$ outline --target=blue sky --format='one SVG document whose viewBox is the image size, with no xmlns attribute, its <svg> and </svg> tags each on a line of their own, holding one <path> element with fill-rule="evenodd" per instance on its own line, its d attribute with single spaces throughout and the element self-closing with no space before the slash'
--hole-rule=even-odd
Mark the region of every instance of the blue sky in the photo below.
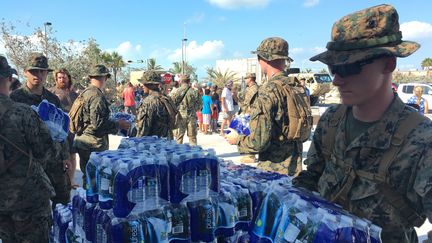
<svg viewBox="0 0 432 243">
<path fill-rule="evenodd" d="M 311 68 L 317 70 L 324 68 L 323 64 L 308 62 L 310 57 L 324 50 L 326 44 L 329 40 L 331 27 L 336 20 L 351 12 L 383 3 L 375 0 L 206 0 L 151 1 L 135 0 L 126 1 L 102 0 L 89 0 L 23 1 L 2 1 L 2 9 L 8 9 L 2 13 L 2 18 L 15 24 L 21 34 L 30 34 L 35 27 L 43 27 L 43 22 L 51 22 L 55 37 L 61 41 L 95 38 L 103 50 L 116 50 L 127 60 L 137 60 L 156 57 L 158 63 L 168 70 L 173 61 L 181 61 L 181 42 L 185 25 L 188 42 L 188 61 L 198 69 L 199 78 L 205 77 L 205 66 L 215 66 L 215 60 L 252 57 L 250 51 L 256 49 L 262 39 L 272 36 L 278 36 L 288 40 L 290 47 L 290 55 L 295 61 L 293 67 Z M 420 42 L 422 48 L 410 57 L 398 60 L 398 68 L 404 70 L 420 68 L 420 62 L 427 57 L 432 57 L 432 1 L 428 0 L 395 0 L 386 2 L 395 6 L 399 13 L 399 19 L 404 39 Z M 0 45 L 0 53 L 5 51 Z M 132 64 L 137 67 L 142 64 Z"/>
</svg>

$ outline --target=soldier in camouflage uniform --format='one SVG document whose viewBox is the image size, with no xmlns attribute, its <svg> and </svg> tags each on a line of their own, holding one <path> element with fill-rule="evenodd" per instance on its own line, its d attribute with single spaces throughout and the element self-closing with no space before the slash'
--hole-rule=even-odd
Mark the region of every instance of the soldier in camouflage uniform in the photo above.
<svg viewBox="0 0 432 243">
<path fill-rule="evenodd" d="M 180 78 L 181 82 L 181 86 L 176 92 L 173 96 L 173 100 L 175 105 L 177 106 L 182 117 L 183 118 L 181 122 L 178 126 L 176 137 L 176 142 L 182 145 L 184 135 L 186 131 L 189 138 L 189 143 L 192 145 L 197 145 L 197 117 L 196 112 L 201 109 L 202 105 L 202 100 L 197 91 L 190 86 L 190 78 L 188 75 L 184 75 Z"/>
<path fill-rule="evenodd" d="M 110 76 L 109 70 L 103 65 L 97 65 L 93 66 L 89 75 L 90 83 L 89 85 L 81 94 L 83 98 L 83 113 L 84 129 L 81 135 L 75 135 L 74 146 L 77 150 L 80 158 L 80 168 L 83 173 L 83 185 L 86 185 L 85 176 L 86 168 L 91 152 L 96 152 L 107 150 L 109 147 L 108 134 L 116 134 L 119 129 L 123 129 L 128 130 L 130 127 L 130 123 L 124 120 L 120 120 L 115 122 L 110 119 L 110 115 L 109 104 L 102 91 L 104 88 L 107 80 Z"/>
<path fill-rule="evenodd" d="M 167 102 L 172 102 L 171 98 L 167 96 L 160 91 L 159 87 L 162 82 L 161 76 L 157 72 L 151 71 L 146 71 L 143 76 L 139 81 L 143 83 L 145 92 L 149 94 L 143 101 L 140 105 L 137 112 L 137 137 L 147 136 L 151 136 L 155 135 L 161 137 L 173 138 L 172 131 L 173 127 L 168 126 L 171 122 L 171 118 L 168 111 L 163 99 Z M 174 107 L 174 104 L 171 105 Z"/>
<path fill-rule="evenodd" d="M 256 74 L 254 73 L 247 73 L 245 78 L 247 87 L 245 92 L 242 98 L 241 105 L 241 113 L 246 114 L 250 114 L 252 106 L 257 96 L 258 90 L 258 86 L 256 82 Z M 240 160 L 240 162 L 245 163 L 255 163 L 255 154 L 244 154 Z"/>
<path fill-rule="evenodd" d="M 0 238 L 5 242 L 48 242 L 48 237 L 51 224 L 51 209 L 49 200 L 56 194 L 48 176 L 47 168 L 56 166 L 59 161 L 51 159 L 58 151 L 54 149 L 54 145 L 47 127 L 40 119 L 37 113 L 27 105 L 12 101 L 8 96 L 10 86 L 12 82 L 12 70 L 5 57 L 0 56 L 0 182 Z M 68 203 L 66 197 L 63 203 Z"/>
<path fill-rule="evenodd" d="M 293 61 L 288 55 L 288 44 L 284 39 L 277 37 L 271 37 L 263 40 L 255 52 L 258 56 L 259 63 L 263 74 L 266 75 L 268 80 L 258 89 L 258 93 L 255 101 L 250 111 L 251 118 L 250 125 L 251 134 L 248 136 L 240 135 L 233 131 L 226 137 L 229 143 L 238 145 L 238 149 L 240 153 L 258 153 L 259 157 L 258 167 L 264 170 L 293 175 L 296 173 L 297 165 L 297 160 L 301 158 L 301 142 L 295 141 L 290 141 L 282 134 L 282 128 L 288 125 L 287 99 L 282 91 L 282 87 L 275 83 L 278 79 L 288 84 L 293 85 L 298 81 L 294 78 L 289 78 L 284 71 L 286 67 L 286 62 Z"/>
<path fill-rule="evenodd" d="M 49 71 L 53 71 L 48 66 L 48 59 L 40 53 L 32 53 L 29 58 L 24 74 L 26 76 L 27 80 L 26 84 L 22 87 L 14 91 L 10 94 L 10 98 L 14 101 L 26 104 L 30 106 L 33 105 L 37 106 L 45 99 L 60 108 L 62 108 L 60 101 L 56 95 L 45 89 L 44 85 Z M 67 140 L 62 143 L 54 142 L 55 146 L 61 152 L 51 159 L 56 163 L 49 163 L 46 169 L 47 173 L 56 192 L 56 196 L 52 200 L 54 205 L 61 202 L 63 203 L 69 201 L 71 185 L 70 184 L 70 180 L 68 176 L 65 172 L 64 164 L 69 158 L 69 145 Z"/>
<path fill-rule="evenodd" d="M 307 169 L 294 179 L 293 184 L 318 192 L 327 199 L 337 202 L 352 213 L 365 218 L 382 227 L 382 242 L 418 242 L 414 226 L 422 225 L 426 217 L 432 222 L 432 122 L 404 104 L 391 87 L 392 73 L 396 66 L 396 57 L 405 57 L 416 51 L 420 46 L 416 42 L 403 41 L 399 27 L 397 11 L 390 5 L 380 5 L 347 15 L 335 23 L 332 30 L 332 39 L 327 45 L 327 51 L 311 58 L 311 62 L 318 60 L 328 65 L 331 72 L 334 76 L 333 84 L 338 87 L 343 105 L 331 107 L 321 117 L 314 134 L 313 141 L 306 160 Z M 402 130 L 406 131 L 402 137 Z"/>
</svg>

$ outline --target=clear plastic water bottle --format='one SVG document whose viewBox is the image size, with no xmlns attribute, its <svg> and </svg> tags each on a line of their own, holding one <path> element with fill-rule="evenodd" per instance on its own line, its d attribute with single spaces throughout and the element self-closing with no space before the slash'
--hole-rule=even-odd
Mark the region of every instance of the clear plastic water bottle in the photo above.
<svg viewBox="0 0 432 243">
<path fill-rule="evenodd" d="M 103 209 L 108 209 L 112 208 L 112 204 L 113 196 L 112 197 L 113 189 L 112 180 L 113 174 L 111 160 L 108 158 L 104 158 L 99 171 L 99 189 L 98 193 L 99 199 L 99 206 Z"/>
<path fill-rule="evenodd" d="M 196 171 L 196 184 L 195 193 L 196 193 L 205 198 L 209 196 L 209 189 L 211 181 L 211 177 L 210 172 L 206 169 L 202 170 L 200 170 Z"/>
<path fill-rule="evenodd" d="M 180 190 L 184 193 L 190 195 L 194 194 L 196 190 L 195 185 L 196 187 L 196 181 L 195 183 L 196 177 L 196 171 L 194 170 L 192 170 L 187 172 L 182 175 L 181 184 Z"/>
<path fill-rule="evenodd" d="M 382 242 L 381 237 L 381 227 L 380 227 L 376 225 L 372 224 L 370 227 L 370 242 L 373 243 L 380 243 Z"/>
</svg>

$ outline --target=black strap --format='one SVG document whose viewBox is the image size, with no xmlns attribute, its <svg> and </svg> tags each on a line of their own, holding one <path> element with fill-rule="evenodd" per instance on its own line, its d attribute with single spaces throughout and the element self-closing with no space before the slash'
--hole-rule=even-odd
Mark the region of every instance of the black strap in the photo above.
<svg viewBox="0 0 432 243">
<path fill-rule="evenodd" d="M 190 86 L 188 86 L 188 87 L 184 93 L 178 105 L 180 105 L 183 101 L 185 97 L 185 96 L 190 88 Z"/>
</svg>

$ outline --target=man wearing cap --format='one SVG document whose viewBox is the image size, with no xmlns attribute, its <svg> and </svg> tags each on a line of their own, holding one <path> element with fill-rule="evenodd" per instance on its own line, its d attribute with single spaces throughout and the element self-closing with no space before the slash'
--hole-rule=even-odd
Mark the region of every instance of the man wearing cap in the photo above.
<svg viewBox="0 0 432 243">
<path fill-rule="evenodd" d="M 245 78 L 247 87 L 244 96 L 242 107 L 242 113 L 249 114 L 250 114 L 250 110 L 254 101 L 255 101 L 258 91 L 258 86 L 256 82 L 256 74 L 254 73 L 247 73 Z"/>
<path fill-rule="evenodd" d="M 162 84 L 162 79 L 161 75 L 154 71 L 149 70 L 145 72 L 140 80 L 144 86 L 144 90 L 148 95 L 139 106 L 137 113 L 137 137 L 148 136 L 154 136 L 164 137 L 172 139 L 173 138 L 172 131 L 173 127 L 170 127 L 170 124 L 175 117 L 171 118 L 164 101 L 169 102 L 174 107 L 171 98 L 160 92 L 160 84 Z"/>
<path fill-rule="evenodd" d="M 119 129 L 123 129 L 128 130 L 130 127 L 130 123 L 124 120 L 120 120 L 116 122 L 110 119 L 110 113 L 109 104 L 102 90 L 103 90 L 109 77 L 111 76 L 109 70 L 103 65 L 96 65 L 91 68 L 90 74 L 88 76 L 90 80 L 90 84 L 81 94 L 83 102 L 83 109 L 82 113 L 84 124 L 84 128 L 82 134 L 76 134 L 74 141 L 74 146 L 77 150 L 80 158 L 80 168 L 83 173 L 83 185 L 86 185 L 85 176 L 86 168 L 91 152 L 100 152 L 108 149 L 109 147 L 108 134 L 116 134 Z"/>
<path fill-rule="evenodd" d="M 57 96 L 50 92 L 44 86 L 48 73 L 53 70 L 49 68 L 47 59 L 42 53 L 31 53 L 28 60 L 26 69 L 24 70 L 24 74 L 27 79 L 26 85 L 14 91 L 10 94 L 10 98 L 14 101 L 26 104 L 30 106 L 33 105 L 37 106 L 45 99 L 49 102 L 60 108 L 62 108 L 60 101 Z M 55 148 L 57 152 L 52 155 L 52 159 L 57 162 L 53 163 L 50 163 L 46 170 L 51 182 L 55 189 L 56 195 L 52 200 L 54 205 L 57 203 L 67 203 L 70 199 L 70 181 L 65 171 L 64 165 L 69 158 L 69 146 L 67 140 L 63 143 L 53 142 Z"/>
<path fill-rule="evenodd" d="M 254 73 L 247 73 L 245 78 L 247 87 L 245 92 L 242 96 L 241 109 L 241 113 L 246 114 L 250 114 L 251 112 L 252 105 L 254 102 L 256 98 L 258 91 L 258 86 L 256 82 L 256 74 Z M 240 160 L 240 162 L 245 163 L 255 163 L 255 154 L 244 154 Z"/>
<path fill-rule="evenodd" d="M 333 84 L 338 87 L 341 96 L 342 104 L 328 108 L 318 123 L 306 162 L 308 168 L 293 180 L 294 185 L 317 191 L 324 197 L 341 205 L 352 213 L 370 220 L 382 228 L 382 242 L 418 242 L 414 226 L 421 226 L 427 217 L 432 223 L 432 122 L 404 104 L 391 87 L 392 73 L 395 69 L 397 57 L 405 57 L 415 52 L 420 46 L 416 43 L 402 40 L 402 34 L 399 30 L 398 14 L 394 7 L 387 5 L 380 5 L 352 13 L 342 18 L 333 25 L 332 39 L 327 45 L 327 51 L 311 58 L 311 62 L 318 60 L 328 65 L 330 71 L 334 76 Z"/>
<path fill-rule="evenodd" d="M 251 118 L 250 125 L 251 134 L 249 136 L 239 135 L 233 131 L 226 137 L 229 143 L 238 145 L 239 153 L 254 154 L 258 153 L 259 157 L 258 168 L 269 171 L 292 175 L 296 174 L 297 161 L 301 156 L 301 142 L 297 141 L 290 141 L 283 133 L 281 129 L 288 126 L 288 114 L 286 102 L 287 98 L 284 94 L 282 86 L 278 84 L 279 81 L 290 85 L 295 85 L 296 79 L 288 77 L 284 71 L 286 68 L 286 63 L 293 61 L 288 55 L 288 43 L 284 39 L 277 37 L 271 37 L 263 40 L 255 52 L 258 56 L 258 60 L 261 68 L 261 72 L 265 75 L 267 79 L 259 89 L 256 99 L 250 111 Z"/>
<path fill-rule="evenodd" d="M 199 92 L 190 86 L 190 79 L 189 75 L 182 75 L 180 79 L 181 85 L 172 98 L 182 117 L 176 133 L 176 142 L 182 145 L 184 135 L 186 132 L 189 139 L 189 144 L 193 145 L 197 145 L 197 117 L 196 112 L 201 109 L 202 105 L 202 100 L 198 93 Z"/>
</svg>

